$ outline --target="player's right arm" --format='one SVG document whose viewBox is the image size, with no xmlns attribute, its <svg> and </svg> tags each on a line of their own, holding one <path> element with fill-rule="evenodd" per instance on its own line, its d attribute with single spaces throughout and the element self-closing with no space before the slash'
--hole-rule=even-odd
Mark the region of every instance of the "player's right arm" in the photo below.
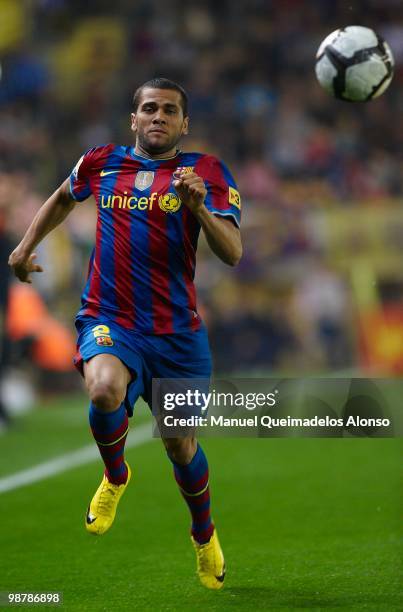
<svg viewBox="0 0 403 612">
<path fill-rule="evenodd" d="M 37 213 L 21 241 L 10 255 L 8 262 L 9 264 L 20 281 L 30 283 L 32 282 L 30 276 L 32 272 L 43 272 L 42 267 L 35 263 L 36 254 L 34 250 L 39 243 L 55 228 L 65 219 L 75 206 L 76 202 L 71 195 L 69 179 L 66 179 L 61 185 L 49 198 L 42 206 Z"/>
</svg>

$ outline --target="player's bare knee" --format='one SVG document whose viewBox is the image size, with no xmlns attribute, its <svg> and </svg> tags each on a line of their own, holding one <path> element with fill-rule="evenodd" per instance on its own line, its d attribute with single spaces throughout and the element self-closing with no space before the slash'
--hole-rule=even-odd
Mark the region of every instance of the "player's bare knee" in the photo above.
<svg viewBox="0 0 403 612">
<path fill-rule="evenodd" d="M 189 437 L 185 438 L 166 438 L 162 440 L 168 453 L 171 459 L 176 463 L 181 465 L 185 465 L 191 462 L 196 451 L 197 443 L 194 437 Z"/>
<path fill-rule="evenodd" d="M 87 382 L 88 390 L 91 402 L 100 410 L 109 412 L 117 409 L 124 399 L 124 391 L 114 380 L 95 380 L 97 379 Z"/>
</svg>

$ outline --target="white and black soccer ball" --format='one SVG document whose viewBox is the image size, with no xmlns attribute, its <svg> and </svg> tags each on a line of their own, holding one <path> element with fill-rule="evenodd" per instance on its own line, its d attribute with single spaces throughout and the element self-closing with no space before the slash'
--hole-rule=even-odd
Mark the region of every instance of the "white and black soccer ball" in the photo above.
<svg viewBox="0 0 403 612">
<path fill-rule="evenodd" d="M 363 26 L 349 26 L 334 31 L 323 40 L 317 52 L 315 70 L 317 78 L 321 86 L 329 93 L 339 99 L 354 102 L 368 101 L 381 95 L 388 87 L 393 77 L 394 61 L 393 55 L 389 46 L 382 38 L 371 29 Z"/>
</svg>

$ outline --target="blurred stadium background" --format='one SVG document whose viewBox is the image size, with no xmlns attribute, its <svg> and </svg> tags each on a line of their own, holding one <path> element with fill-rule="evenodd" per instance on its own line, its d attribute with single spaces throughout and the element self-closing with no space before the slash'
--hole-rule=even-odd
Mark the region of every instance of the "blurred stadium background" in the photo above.
<svg viewBox="0 0 403 612">
<path fill-rule="evenodd" d="M 227 162 L 237 178 L 243 198 L 244 259 L 236 270 L 228 269 L 201 247 L 197 280 L 200 309 L 209 327 L 217 372 L 364 372 L 386 376 L 403 373 L 403 217 L 402 213 L 403 129 L 397 118 L 402 105 L 403 63 L 403 8 L 397 0 L 281 2 L 255 0 L 234 2 L 123 1 L 96 1 L 34 0 L 28 1 L 0 0 L 0 59 L 2 75 L 0 87 L 0 213 L 4 263 L 8 249 L 18 241 L 37 208 L 70 171 L 81 154 L 91 146 L 111 141 L 129 143 L 128 119 L 132 93 L 139 83 L 155 75 L 167 75 L 187 87 L 191 100 L 191 134 L 184 142 L 184 149 L 214 152 Z M 46 272 L 36 277 L 33 288 L 11 284 L 8 332 L 13 343 L 7 357 L 13 365 L 23 354 L 33 356 L 41 370 L 68 371 L 73 348 L 72 321 L 77 309 L 94 233 L 95 208 L 87 201 L 37 250 Z M 327 97 L 316 83 L 313 70 L 315 52 L 322 38 L 336 27 L 352 23 L 373 26 L 390 42 L 397 65 L 392 87 L 381 99 L 366 105 L 349 105 Z M 47 383 L 61 380 L 44 376 Z"/>
<path fill-rule="evenodd" d="M 95 207 L 87 200 L 38 248 L 38 259 L 45 269 L 28 287 L 8 277 L 6 259 L 42 202 L 62 182 L 86 148 L 107 142 L 130 143 L 129 118 L 132 94 L 137 86 L 153 76 L 167 76 L 183 84 L 190 94 L 191 131 L 182 148 L 214 153 L 226 160 L 238 182 L 243 199 L 244 258 L 235 270 L 222 265 L 201 243 L 197 277 L 199 307 L 208 325 L 217 373 L 402 376 L 403 372 L 403 121 L 403 4 L 398 0 L 187 0 L 85 0 L 0 0 L 0 254 L 3 403 L 13 414 L 36 401 L 42 408 L 23 418 L 0 439 L 1 477 L 90 442 L 85 423 L 83 396 L 58 396 L 58 392 L 81 391 L 81 381 L 70 365 L 75 342 L 73 322 L 85 276 L 95 228 Z M 195 605 L 196 587 L 188 587 L 190 551 L 182 567 L 182 549 L 170 548 L 171 522 L 153 506 L 155 471 L 161 472 L 160 504 L 172 508 L 171 521 L 183 522 L 186 517 L 156 445 L 137 449 L 134 463 L 142 466 L 132 500 L 122 511 L 122 524 L 144 526 L 140 534 L 117 529 L 102 547 L 123 543 L 149 552 L 130 562 L 140 583 L 110 583 L 108 571 L 121 574 L 126 557 L 118 546 L 110 552 L 108 569 L 100 563 L 80 524 L 88 496 L 100 473 L 98 464 L 58 478 L 54 496 L 46 484 L 9 493 L 1 533 L 8 561 L 0 588 L 59 588 L 65 584 L 74 610 L 104 609 L 102 579 L 117 609 L 146 609 L 153 597 L 160 597 L 153 609 L 182 610 L 175 598 L 184 595 L 189 609 L 264 608 L 261 599 L 274 596 L 281 609 L 337 607 L 394 610 L 400 564 L 397 557 L 398 441 L 378 441 L 378 454 L 362 440 L 349 447 L 340 440 L 277 441 L 276 446 L 208 440 L 205 444 L 216 467 L 224 452 L 227 466 L 215 469 L 215 496 L 228 556 L 244 558 L 242 573 L 231 560 L 240 588 L 229 591 L 218 608 L 207 595 Z M 332 30 L 353 23 L 375 28 L 391 45 L 397 66 L 391 88 L 378 101 L 356 106 L 331 99 L 316 85 L 313 58 L 321 40 Z M 180 589 L 168 581 L 167 566 L 178 572 Z M 234 499 L 233 475 L 247 495 Z M 157 596 L 153 580 L 155 572 L 166 581 Z M 238 536 L 240 514 L 253 517 Z M 87 567 L 95 568 L 100 580 L 95 587 Z M 59 519 L 44 526 L 39 517 L 48 515 Z M 159 521 L 160 539 L 149 539 Z M 329 554 L 339 564 L 336 571 L 329 563 Z M 161 541 L 168 558 L 161 557 Z M 120 598 L 128 587 L 130 598 Z"/>
</svg>

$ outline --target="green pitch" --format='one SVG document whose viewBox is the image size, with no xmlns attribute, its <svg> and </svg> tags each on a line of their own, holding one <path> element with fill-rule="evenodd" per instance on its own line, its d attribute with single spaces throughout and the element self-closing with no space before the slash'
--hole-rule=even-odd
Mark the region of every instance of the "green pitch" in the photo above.
<svg viewBox="0 0 403 612">
<path fill-rule="evenodd" d="M 85 509 L 101 478 L 101 463 L 90 463 L 28 486 L 0 494 L 0 591 L 63 591 L 64 605 L 51 610 L 88 611 L 269 610 L 401 610 L 403 603 L 399 597 L 402 581 L 402 552 L 399 539 L 401 501 L 399 475 L 401 440 L 335 439 L 214 439 L 202 441 L 210 462 L 213 512 L 229 568 L 222 592 L 208 592 L 199 585 L 195 570 L 195 559 L 188 535 L 189 514 L 178 492 L 160 442 L 155 439 L 128 451 L 127 456 L 133 470 L 133 479 L 119 507 L 117 519 L 110 532 L 98 538 L 86 534 L 84 526 Z M 16 421 L 13 430 L 0 437 L 0 478 L 91 443 L 86 418 L 86 401 L 80 398 L 56 401 Z M 144 420 L 146 411 L 140 411 L 137 422 Z M 21 609 L 41 609 L 25 606 Z"/>
</svg>

